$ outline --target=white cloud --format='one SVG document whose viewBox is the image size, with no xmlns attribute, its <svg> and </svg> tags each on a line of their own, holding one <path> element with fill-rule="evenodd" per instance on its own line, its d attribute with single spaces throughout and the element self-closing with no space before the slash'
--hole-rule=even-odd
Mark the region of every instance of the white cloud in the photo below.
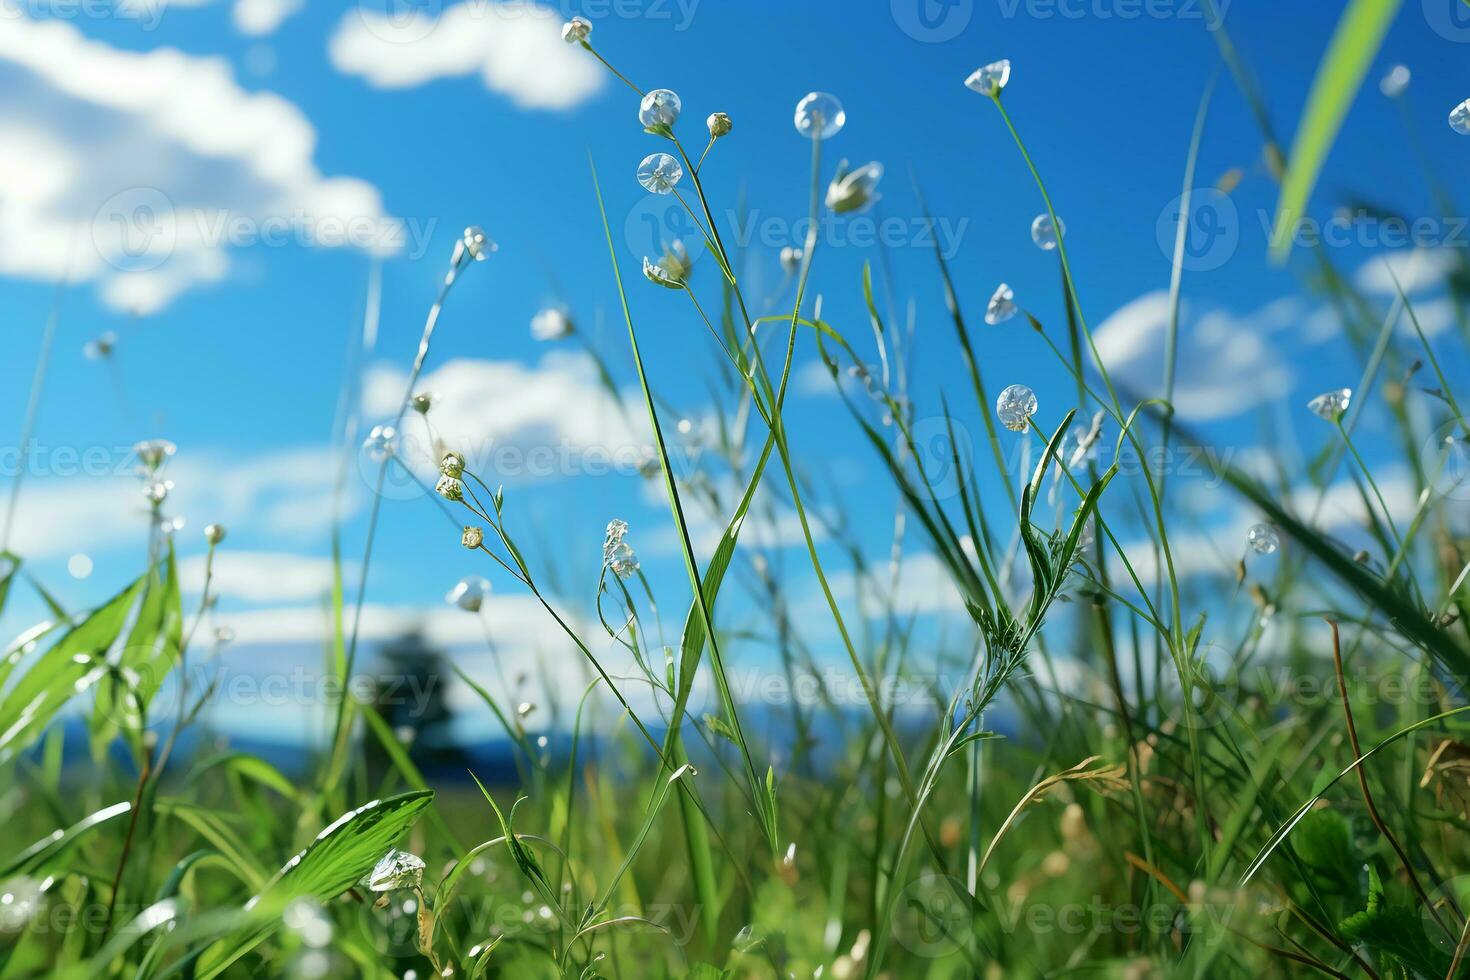
<svg viewBox="0 0 1470 980">
<path fill-rule="evenodd" d="M 304 7 L 304 0 L 236 0 L 232 12 L 233 23 L 240 32 L 249 36 L 260 37 L 274 33 L 286 19 Z"/>
<path fill-rule="evenodd" d="M 532 367 L 512 361 L 453 359 L 421 378 L 417 391 L 434 393 L 434 406 L 428 418 L 443 446 L 463 453 L 486 484 L 596 474 L 600 471 L 633 472 L 651 442 L 644 415 L 634 407 L 625 415 L 617 400 L 602 386 L 592 361 L 584 355 L 552 351 Z M 379 365 L 369 372 L 364 384 L 364 411 L 372 421 L 390 420 L 397 416 L 408 376 L 398 368 Z M 411 412 L 402 435 L 404 458 L 427 473 L 441 455 L 426 444 L 424 424 Z"/>
<path fill-rule="evenodd" d="M 345 14 L 329 44 L 331 64 L 345 74 L 359 76 L 378 88 L 409 88 L 440 79 L 478 75 L 488 90 L 506 96 L 522 108 L 562 110 L 584 101 L 602 87 L 605 71 L 588 52 L 560 40 L 563 19 L 556 10 L 521 0 L 470 0 L 447 8 L 436 18 L 416 10 L 408 15 L 392 16 L 362 9 Z"/>
<path fill-rule="evenodd" d="M 154 311 L 194 285 L 222 280 L 229 272 L 228 246 L 257 244 L 351 245 L 389 252 L 402 245 L 402 227 L 383 215 L 379 191 L 358 178 L 324 176 L 313 163 L 317 131 L 296 105 L 275 94 L 241 89 L 226 59 L 190 55 L 173 48 L 131 52 L 88 39 L 71 22 L 0 17 L 0 85 L 9 95 L 0 114 L 0 273 L 39 279 L 94 282 L 109 306 Z"/>
<path fill-rule="evenodd" d="M 182 451 L 168 467 L 167 476 L 176 484 L 165 506 L 165 513 L 186 519 L 186 534 L 199 534 L 207 523 L 221 523 L 233 530 L 300 537 L 313 532 L 324 538 L 330 522 L 336 468 L 321 461 L 336 459 L 334 452 L 323 448 L 284 451 L 257 457 L 221 459 Z M 148 526 L 147 507 L 127 448 L 105 448 L 100 463 L 81 466 L 58 455 L 32 458 L 31 467 L 52 471 L 52 475 L 26 481 L 18 504 L 12 549 L 30 561 L 61 557 L 77 552 L 100 553 L 116 547 L 144 547 Z"/>
<path fill-rule="evenodd" d="M 1185 420 L 1212 420 L 1236 416 L 1260 404 L 1280 399 L 1295 381 L 1277 335 L 1300 319 L 1300 304 L 1288 298 L 1274 302 L 1243 318 L 1217 308 L 1196 316 L 1185 306 L 1181 311 L 1174 407 Z M 1112 375 L 1133 394 L 1145 397 L 1161 395 L 1170 306 L 1167 292 L 1157 291 L 1135 299 L 1112 314 L 1094 333 L 1099 354 Z"/>
<path fill-rule="evenodd" d="M 1356 285 L 1364 291 L 1392 297 L 1397 295 L 1395 278 L 1405 294 L 1412 297 L 1442 286 L 1459 259 L 1452 248 L 1440 248 L 1419 248 L 1392 252 L 1370 259 L 1360 266 L 1354 277 Z"/>
<path fill-rule="evenodd" d="M 288 553 L 242 552 L 225 549 L 216 553 L 212 570 L 211 594 L 232 600 L 252 603 L 279 602 L 317 598 L 329 593 L 332 584 L 333 572 L 331 558 Z M 188 592 L 196 595 L 204 591 L 206 559 L 202 554 L 181 561 L 179 572 L 182 586 Z M 344 571 L 344 576 L 351 576 L 351 571 Z"/>
</svg>

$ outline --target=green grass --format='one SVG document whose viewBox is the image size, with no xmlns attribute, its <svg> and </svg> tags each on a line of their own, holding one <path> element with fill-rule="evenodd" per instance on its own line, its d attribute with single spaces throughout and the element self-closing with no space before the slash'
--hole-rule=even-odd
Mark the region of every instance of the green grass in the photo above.
<svg viewBox="0 0 1470 980">
<path fill-rule="evenodd" d="M 830 323 L 807 297 L 820 275 L 824 144 L 812 142 L 811 218 L 790 304 L 769 308 L 744 291 L 745 257 L 729 250 L 699 167 L 720 152 L 712 139 L 695 162 L 672 128 L 652 129 L 687 168 L 680 199 L 706 240 L 708 275 L 665 269 L 667 315 L 706 328 L 719 426 L 709 457 L 720 483 L 672 466 L 659 379 L 644 358 L 626 290 L 650 288 L 609 249 L 606 291 L 618 297 L 640 393 L 621 410 L 646 417 L 687 580 L 677 589 L 603 566 L 593 628 L 580 627 L 587 601 L 552 586 L 514 498 L 450 464 L 440 506 L 450 527 L 480 526 L 486 574 L 530 597 L 586 664 L 587 687 L 560 693 L 569 752 L 540 752 L 517 709 L 454 668 L 495 717 L 517 755 L 517 784 L 426 780 L 422 756 L 371 704 L 342 698 L 301 777 L 240 751 L 175 752 L 215 692 L 186 687 L 164 705 L 165 678 L 211 652 L 197 629 L 209 605 L 184 610 L 169 537 L 156 532 L 145 569 L 106 604 L 70 617 L 59 607 L 0 661 L 0 893 L 0 977 L 430 976 L 485 977 L 1450 977 L 1470 975 L 1470 596 L 1466 506 L 1441 480 L 1442 456 L 1418 454 L 1432 431 L 1470 434 L 1454 387 L 1468 351 L 1456 336 L 1430 343 L 1403 294 L 1387 321 L 1316 246 L 1312 284 L 1337 311 L 1362 372 L 1352 412 L 1319 428 L 1322 450 L 1302 471 L 1262 476 L 1218 463 L 1221 492 L 1278 528 L 1284 544 L 1275 559 L 1242 558 L 1235 581 L 1181 575 L 1174 560 L 1192 530 L 1161 475 L 1122 466 L 1160 447 L 1202 444 L 1163 399 L 1139 402 L 1116 385 L 1095 346 L 1065 238 L 1056 252 L 1066 323 L 1029 322 L 1056 362 L 1001 366 L 981 361 L 946 258 L 936 253 L 932 279 L 901 285 L 944 301 L 951 324 L 932 334 L 962 360 L 966 384 L 934 395 L 907 390 L 905 327 L 883 316 L 870 269 L 848 288 L 866 304 L 869 323 Z M 1359 2 L 1342 19 L 1288 161 L 1228 34 L 1216 38 L 1283 174 L 1282 215 L 1299 215 L 1394 4 Z M 891 529 L 854 528 L 785 420 L 793 365 L 816 353 L 898 504 Z M 1000 383 L 1046 370 L 1075 380 L 1076 405 L 1043 405 L 1025 432 L 1003 433 L 989 393 Z M 929 552 L 966 607 L 936 638 L 918 629 L 900 594 L 918 550 Z M 365 596 L 343 582 L 341 528 L 323 670 L 344 686 L 359 670 L 358 622 Z M 782 737 L 732 680 L 755 646 L 788 683 L 810 677 L 810 695 L 776 706 Z M 1345 481 L 1357 488 L 1368 549 L 1353 555 L 1322 531 L 1310 499 Z M 1040 208 L 1057 220 L 1045 177 L 1001 96 L 975 100 L 975 124 L 1012 138 Z M 796 516 L 800 553 L 777 564 L 741 536 L 776 503 Z M 1392 513 L 1370 460 L 1399 455 L 1419 494 L 1411 519 Z M 416 382 L 454 280 L 479 273 L 461 246 L 415 353 Z M 63 713 L 86 718 L 91 764 L 63 767 Z M 425 865 L 379 893 L 363 881 L 399 849 Z M 1183 241 L 1176 252 L 1164 392 L 1174 392 Z M 1214 79 L 1189 135 L 1183 186 L 1193 187 Z M 950 448 L 938 465 L 915 420 L 941 413 Z M 694 520 L 724 529 L 711 555 L 695 548 Z M 854 688 L 835 689 L 820 643 L 842 659 Z M 18 555 L 0 593 L 35 587 Z M 987 442 L 969 459 L 954 433 L 983 429 Z M 1027 447 L 1028 473 L 1009 469 L 1003 442 Z M 366 567 L 383 510 L 374 507 L 363 547 Z M 695 714 L 700 684 L 715 691 L 709 714 Z M 602 354 L 588 345 L 609 391 L 617 390 Z M 1096 420 L 1089 452 L 1068 441 Z M 1436 389 L 1407 382 L 1426 363 Z M 1156 576 L 1141 575 L 1140 534 Z"/>
</svg>

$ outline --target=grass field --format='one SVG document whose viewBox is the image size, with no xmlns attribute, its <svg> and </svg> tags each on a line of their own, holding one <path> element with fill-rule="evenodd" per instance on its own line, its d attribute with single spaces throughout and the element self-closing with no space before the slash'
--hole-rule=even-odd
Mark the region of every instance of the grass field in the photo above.
<svg viewBox="0 0 1470 980">
<path fill-rule="evenodd" d="M 680 202 L 701 238 L 698 261 L 719 273 L 696 286 L 683 248 L 629 266 L 607 228 L 607 279 L 639 384 L 621 410 L 646 422 L 655 448 L 643 468 L 667 501 L 688 581 L 657 591 L 638 565 L 638 529 L 609 524 L 593 618 L 553 587 L 514 496 L 456 452 L 436 453 L 436 491 L 411 504 L 384 500 L 383 482 L 404 470 L 398 433 L 435 416 L 420 387 L 442 307 L 495 248 L 478 228 L 465 230 L 424 328 L 396 423 L 373 431 L 366 447 L 377 483 L 366 542 L 337 533 L 331 636 L 322 668 L 345 691 L 375 677 L 359 634 L 364 594 L 350 573 L 395 507 L 440 508 L 500 591 L 526 595 L 577 651 L 585 689 L 559 691 L 557 706 L 505 703 L 448 660 L 431 667 L 478 693 L 502 733 L 514 775 L 492 775 L 413 738 L 424 717 L 388 710 L 372 694 L 332 699 L 320 751 L 284 767 L 206 736 L 212 658 L 225 638 L 202 628 L 213 595 L 187 602 L 163 510 L 171 445 L 141 443 L 135 462 L 156 514 L 149 558 L 114 599 L 87 613 L 63 609 L 12 555 L 0 591 L 39 589 L 53 616 L 17 638 L 0 665 L 0 975 L 8 977 L 893 977 L 1454 977 L 1470 975 L 1470 427 L 1458 403 L 1470 346 L 1470 260 L 1459 249 L 1446 276 L 1456 322 L 1430 340 L 1403 292 L 1387 311 L 1335 267 L 1329 250 L 1296 242 L 1358 363 L 1352 386 L 1288 408 L 1322 437 L 1299 472 L 1270 444 L 1247 463 L 1213 452 L 1173 412 L 1185 230 L 1177 243 L 1162 398 L 1140 399 L 1114 380 L 1094 341 L 1062 222 L 1021 134 L 1040 123 L 1007 111 L 1008 62 L 972 76 L 976 125 L 994 127 L 1034 177 L 1037 244 L 1055 256 L 1065 321 L 1040 323 L 1002 286 L 985 310 L 965 308 L 940 249 L 929 280 L 903 289 L 942 291 L 950 318 L 926 326 L 968 379 L 954 391 L 909 390 L 905 365 L 912 333 L 874 297 L 877 272 L 820 288 L 862 291 L 868 323 L 826 322 L 815 294 L 824 261 L 816 218 L 869 206 L 882 170 L 837 169 L 824 145 L 843 125 L 836 100 L 813 92 L 794 113 L 811 149 L 809 239 L 783 256 L 789 287 L 775 304 L 752 295 L 699 171 L 740 129 L 718 114 L 702 121 L 574 19 L 567 40 L 605 64 L 649 135 L 639 182 Z M 1281 194 L 1275 250 L 1283 259 L 1333 141 L 1397 4 L 1349 2 L 1290 147 L 1262 133 Z M 815 351 L 900 505 L 888 527 L 850 527 L 786 423 L 797 351 Z M 669 309 L 703 332 L 722 425 L 696 470 L 684 465 L 625 293 L 666 290 Z M 1238 542 L 1238 575 L 1200 587 L 1170 467 L 1132 464 L 1186 452 L 1255 520 Z M 919 545 L 965 605 L 965 629 L 930 638 L 899 599 L 906 554 Z M 799 560 L 773 564 L 741 537 L 759 490 L 795 514 Z M 1030 366 L 981 363 L 971 337 L 986 323 L 1037 332 L 1056 357 Z M 780 668 L 755 691 L 731 651 L 757 642 Z M 1071 403 L 1041 403 L 1017 378 L 1066 377 Z M 1224 85 L 1256 90 L 1223 29 Z M 754 622 L 721 615 L 734 589 L 757 597 Z M 1328 506 L 1354 514 L 1351 541 L 1323 529 Z M 1193 188 L 1208 91 L 1179 186 Z M 830 636 L 841 672 L 817 662 L 808 635 Z M 554 709 L 563 731 L 548 740 L 528 718 Z M 712 523 L 724 531 L 708 554 L 690 529 Z M 225 528 L 205 531 L 210 557 L 231 546 Z M 1385 488 L 1386 458 L 1409 482 Z M 455 599 L 473 609 L 473 581 Z"/>
</svg>

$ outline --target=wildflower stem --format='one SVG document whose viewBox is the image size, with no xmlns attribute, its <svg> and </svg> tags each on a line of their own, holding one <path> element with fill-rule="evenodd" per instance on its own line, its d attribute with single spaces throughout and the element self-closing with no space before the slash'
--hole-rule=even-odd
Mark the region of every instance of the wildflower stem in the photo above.
<svg viewBox="0 0 1470 980">
<path fill-rule="evenodd" d="M 614 67 L 587 41 L 582 41 L 582 46 L 592 54 L 615 76 L 641 97 L 647 94 Z"/>
</svg>

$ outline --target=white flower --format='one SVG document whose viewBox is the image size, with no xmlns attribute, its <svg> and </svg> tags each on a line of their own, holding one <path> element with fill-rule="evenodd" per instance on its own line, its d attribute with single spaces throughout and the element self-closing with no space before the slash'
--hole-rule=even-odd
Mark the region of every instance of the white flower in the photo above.
<svg viewBox="0 0 1470 980">
<path fill-rule="evenodd" d="M 1407 66 L 1400 64 L 1396 64 L 1380 80 L 1380 90 L 1383 95 L 1390 98 L 1396 98 L 1404 93 L 1408 87 L 1411 79 L 1411 73 Z"/>
<path fill-rule="evenodd" d="M 444 477 L 458 480 L 464 474 L 465 462 L 464 457 L 459 453 L 450 451 L 445 453 L 440 462 L 440 472 Z"/>
<path fill-rule="evenodd" d="M 462 248 L 476 261 L 483 261 L 489 254 L 498 250 L 498 245 L 488 238 L 482 229 L 476 226 L 470 226 L 465 229 L 460 243 Z"/>
<path fill-rule="evenodd" d="M 671 90 L 665 89 L 655 89 L 645 95 L 640 103 L 639 120 L 645 129 L 651 129 L 672 127 L 677 120 L 681 110 L 681 102 L 678 95 Z"/>
<path fill-rule="evenodd" d="M 603 561 L 605 568 L 621 579 L 630 578 L 639 568 L 639 562 L 633 550 L 625 541 L 628 528 L 627 523 L 619 519 L 613 519 L 607 526 L 603 549 Z"/>
<path fill-rule="evenodd" d="M 876 188 L 884 173 L 883 166 L 875 161 L 851 171 L 847 171 L 847 161 L 843 160 L 839 165 L 826 195 L 826 206 L 835 213 L 841 214 L 864 211 L 878 201 L 881 197 Z"/>
<path fill-rule="evenodd" d="M 799 269 L 804 257 L 804 248 L 797 246 L 785 246 L 780 253 L 780 262 L 783 269 L 788 273 L 794 273 Z"/>
<path fill-rule="evenodd" d="M 638 182 L 650 193 L 664 195 L 672 193 L 684 175 L 683 167 L 674 157 L 666 153 L 656 153 L 648 156 L 641 162 L 637 172 Z"/>
<path fill-rule="evenodd" d="M 531 321 L 531 334 L 536 341 L 551 341 L 563 339 L 572 335 L 575 327 L 566 311 L 559 307 L 547 307 L 538 312 Z"/>
<path fill-rule="evenodd" d="M 461 580 L 446 596 L 447 603 L 468 612 L 479 612 L 492 590 L 491 582 L 479 576 L 470 576 Z"/>
<path fill-rule="evenodd" d="M 1326 392 L 1313 398 L 1308 405 L 1309 410 L 1322 419 L 1329 421 L 1335 421 L 1346 413 L 1351 403 L 1352 391 L 1349 387 Z"/>
<path fill-rule="evenodd" d="M 562 30 L 562 40 L 569 44 L 578 43 L 586 44 L 592 31 L 592 23 L 585 18 L 580 16 L 575 16 L 566 22 Z"/>
<path fill-rule="evenodd" d="M 973 91 L 983 95 L 995 97 L 1001 93 L 1009 81 L 1011 66 L 1007 58 L 978 68 L 967 78 L 965 85 Z"/>
<path fill-rule="evenodd" d="M 645 256 L 643 264 L 644 275 L 651 281 L 666 288 L 677 289 L 683 288 L 692 269 L 692 262 L 682 241 L 676 239 L 671 243 L 663 256 L 657 262 Z"/>
<path fill-rule="evenodd" d="M 997 415 L 1004 426 L 1011 431 L 1025 432 L 1032 417 L 1038 409 L 1038 400 L 1033 390 L 1024 385 L 1011 385 L 1002 392 L 997 401 Z"/>
</svg>

